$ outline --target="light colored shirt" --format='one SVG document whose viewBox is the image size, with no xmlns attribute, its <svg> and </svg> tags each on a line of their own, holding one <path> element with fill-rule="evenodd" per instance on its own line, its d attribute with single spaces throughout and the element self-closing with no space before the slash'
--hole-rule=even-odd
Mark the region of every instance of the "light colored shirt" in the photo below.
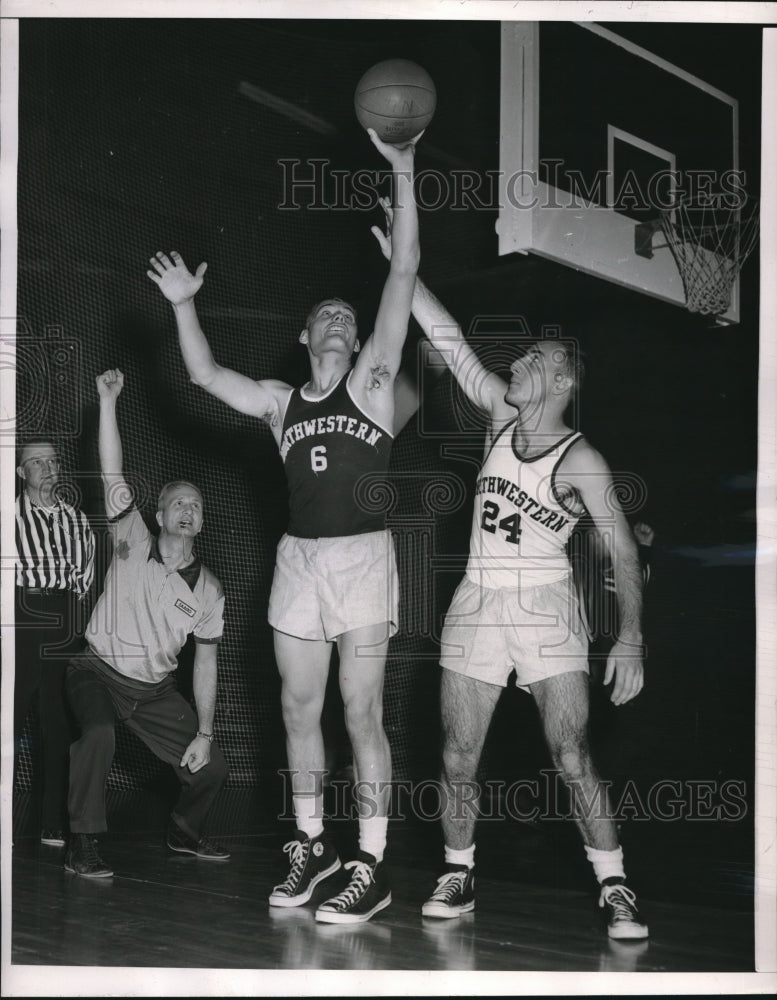
<svg viewBox="0 0 777 1000">
<path fill-rule="evenodd" d="M 544 452 L 528 458 L 522 457 L 514 444 L 517 421 L 513 421 L 502 430 L 489 451 L 476 484 L 470 548 L 466 574 L 475 584 L 492 589 L 520 589 L 549 584 L 568 577 L 571 570 L 566 548 L 571 533 L 582 511 L 566 505 L 564 497 L 571 490 L 556 479 L 558 466 L 570 447 L 582 436 L 578 433 L 571 433 Z"/>
<path fill-rule="evenodd" d="M 110 522 L 115 551 L 106 576 L 104 588 L 88 624 L 86 636 L 90 649 L 118 673 L 148 683 L 157 683 L 178 667 L 177 656 L 191 633 L 198 642 L 219 642 L 223 629 L 224 593 L 218 579 L 197 559 L 179 571 L 169 571 L 161 558 L 156 541 L 136 508 L 131 507 Z"/>
</svg>

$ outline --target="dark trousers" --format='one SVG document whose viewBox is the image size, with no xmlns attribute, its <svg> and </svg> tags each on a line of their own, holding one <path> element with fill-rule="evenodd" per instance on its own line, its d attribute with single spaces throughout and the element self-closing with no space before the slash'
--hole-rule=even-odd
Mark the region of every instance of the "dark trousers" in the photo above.
<svg viewBox="0 0 777 1000">
<path fill-rule="evenodd" d="M 70 781 L 68 803 L 71 830 L 76 833 L 100 833 L 107 830 L 105 795 L 106 783 L 115 751 L 115 723 L 120 720 L 143 741 L 156 756 L 170 764 L 183 788 L 172 815 L 179 826 L 192 837 L 199 840 L 207 813 L 228 775 L 228 766 L 217 744 L 211 744 L 210 763 L 195 773 L 179 765 L 184 752 L 196 734 L 198 726 L 197 717 L 188 703 L 177 690 L 172 677 L 143 691 L 122 682 L 120 675 L 106 676 L 74 659 L 68 667 L 66 679 L 67 694 L 82 735 L 70 747 Z"/>
<path fill-rule="evenodd" d="M 68 779 L 69 746 L 74 734 L 66 700 L 64 680 L 67 662 L 83 626 L 80 603 L 70 591 L 58 591 L 45 594 L 34 594 L 17 586 L 15 600 L 15 616 L 14 761 L 16 773 L 27 714 L 36 694 L 40 725 L 33 738 L 39 742 L 39 755 L 31 746 L 30 756 L 39 756 L 40 770 L 37 782 L 41 804 L 40 826 L 45 830 L 61 830 L 65 826 Z"/>
</svg>

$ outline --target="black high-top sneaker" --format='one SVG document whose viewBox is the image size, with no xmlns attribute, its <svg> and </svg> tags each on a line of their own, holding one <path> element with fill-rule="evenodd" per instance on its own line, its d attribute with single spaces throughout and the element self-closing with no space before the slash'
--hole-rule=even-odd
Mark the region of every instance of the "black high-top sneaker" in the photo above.
<svg viewBox="0 0 777 1000">
<path fill-rule="evenodd" d="M 342 892 L 321 904 L 316 911 L 315 920 L 328 923 L 359 923 L 367 921 L 376 913 L 388 906 L 391 902 L 391 894 L 385 865 L 369 853 L 359 851 L 356 860 L 346 863 L 344 867 L 351 872 L 350 882 Z"/>
<path fill-rule="evenodd" d="M 283 882 L 275 886 L 269 898 L 270 905 L 288 907 L 299 906 L 309 901 L 316 886 L 322 881 L 339 870 L 341 866 L 336 850 L 324 833 L 311 839 L 304 832 L 297 830 L 293 840 L 284 845 L 283 851 L 288 854 L 291 867 L 288 875 Z"/>
<path fill-rule="evenodd" d="M 454 918 L 473 910 L 475 906 L 474 895 L 474 870 L 462 865 L 448 865 L 448 871 L 438 879 L 436 888 L 430 897 L 422 906 L 422 915 L 426 917 L 449 918 Z"/>
</svg>

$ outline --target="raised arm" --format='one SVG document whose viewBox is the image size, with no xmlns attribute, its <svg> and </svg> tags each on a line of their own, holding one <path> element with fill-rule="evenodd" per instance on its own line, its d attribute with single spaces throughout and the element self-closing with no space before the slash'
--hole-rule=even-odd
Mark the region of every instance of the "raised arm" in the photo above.
<svg viewBox="0 0 777 1000">
<path fill-rule="evenodd" d="M 380 380 L 387 386 L 399 370 L 403 346 L 407 333 L 414 284 L 420 260 L 417 207 L 414 192 L 414 160 L 416 144 L 421 134 L 404 144 L 394 145 L 382 142 L 370 128 L 368 133 L 373 143 L 392 166 L 393 202 L 394 208 L 393 247 L 388 276 L 385 282 L 373 331 L 357 360 L 355 367 L 357 373 L 380 371 Z"/>
<path fill-rule="evenodd" d="M 620 624 L 618 637 L 609 654 L 604 679 L 605 685 L 615 678 L 611 699 L 614 704 L 620 705 L 634 698 L 642 689 L 644 681 L 643 659 L 642 612 L 643 576 L 635 539 L 616 497 L 611 473 L 602 456 L 584 441 L 570 449 L 557 478 L 575 487 L 587 509 L 612 561 Z"/>
<path fill-rule="evenodd" d="M 504 401 L 507 384 L 501 377 L 485 368 L 466 340 L 460 327 L 455 320 L 419 278 L 416 283 L 412 304 L 412 312 L 426 336 L 444 359 L 465 394 L 495 422 L 507 421 L 516 415 L 516 409 Z"/>
<path fill-rule="evenodd" d="M 280 399 L 288 388 L 282 383 L 271 380 L 255 381 L 216 362 L 200 324 L 193 299 L 202 286 L 207 264 L 201 263 L 193 274 L 189 271 L 180 255 L 174 251 L 168 256 L 160 251 L 150 261 L 153 269 L 146 272 L 173 307 L 181 351 L 186 368 L 193 382 L 238 411 L 265 420 L 273 426 L 273 421 L 277 422 Z"/>
<path fill-rule="evenodd" d="M 416 277 L 412 300 L 412 313 L 430 343 L 451 371 L 466 395 L 496 423 L 511 419 L 516 415 L 516 409 L 503 400 L 508 385 L 502 378 L 485 368 L 467 342 L 457 322 L 427 287 L 421 279 Z M 387 199 L 380 199 L 386 216 L 386 231 L 382 232 L 378 227 L 371 228 L 384 255 L 389 261 L 393 258 L 395 234 L 395 214 Z"/>
<path fill-rule="evenodd" d="M 436 383 L 446 366 L 441 356 L 428 339 L 420 338 L 417 344 L 413 362 L 402 366 L 394 381 L 394 413 L 393 432 L 395 436 L 402 430 L 419 408 L 421 401 L 422 379 L 424 389 Z"/>
<path fill-rule="evenodd" d="M 100 401 L 98 444 L 106 514 L 109 518 L 114 518 L 128 507 L 131 499 L 131 492 L 123 474 L 123 450 L 117 421 L 116 410 L 117 401 L 124 385 L 124 377 L 119 369 L 111 369 L 95 378 Z"/>
</svg>

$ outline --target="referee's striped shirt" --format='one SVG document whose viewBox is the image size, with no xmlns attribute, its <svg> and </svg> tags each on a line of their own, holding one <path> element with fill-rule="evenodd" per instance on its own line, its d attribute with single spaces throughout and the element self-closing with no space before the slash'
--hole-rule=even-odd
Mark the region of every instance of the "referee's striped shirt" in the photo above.
<svg viewBox="0 0 777 1000">
<path fill-rule="evenodd" d="M 87 593 L 93 580 L 95 546 L 93 533 L 85 515 L 71 506 L 60 501 L 53 508 L 47 509 L 32 503 L 25 490 L 16 499 L 16 544 L 17 550 L 16 585 L 22 587 L 71 590 L 80 597 Z"/>
</svg>

